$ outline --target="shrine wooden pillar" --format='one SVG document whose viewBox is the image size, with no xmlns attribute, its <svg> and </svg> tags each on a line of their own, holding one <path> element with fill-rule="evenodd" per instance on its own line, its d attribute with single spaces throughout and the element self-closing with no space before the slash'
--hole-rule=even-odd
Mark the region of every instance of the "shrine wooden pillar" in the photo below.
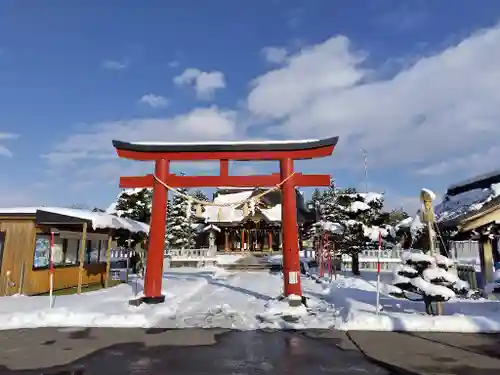
<svg viewBox="0 0 500 375">
<path fill-rule="evenodd" d="M 247 251 L 250 251 L 251 247 L 251 242 L 253 239 L 251 233 L 252 235 L 251 229 L 248 229 L 246 235 L 247 233 L 247 243 L 248 241 Z"/>
<path fill-rule="evenodd" d="M 273 240 L 272 231 L 270 228 L 268 231 L 268 250 L 271 251 L 273 250 Z"/>
<path fill-rule="evenodd" d="M 292 158 L 280 159 L 280 176 L 282 181 L 287 180 L 281 185 L 282 197 L 282 215 L 283 237 L 283 248 L 282 252 L 283 256 L 284 296 L 294 295 L 301 296 L 300 269 L 300 263 L 298 243 L 296 192 L 292 175 L 294 164 Z"/>
<path fill-rule="evenodd" d="M 143 301 L 147 303 L 159 303 L 164 302 L 165 298 L 161 293 L 163 274 L 163 265 L 166 227 L 165 226 L 166 221 L 168 192 L 166 188 L 158 181 L 154 179 L 150 230 L 146 267 L 147 271 L 145 275 L 144 286 L 144 294 Z M 161 181 L 167 181 L 169 172 L 169 160 L 161 159 L 156 161 L 155 166 L 155 174 Z"/>
<path fill-rule="evenodd" d="M 241 232 L 241 237 L 240 250 L 243 252 L 245 248 L 245 231 L 242 227 Z"/>
<path fill-rule="evenodd" d="M 226 230 L 224 234 L 225 234 L 225 251 L 229 251 L 230 250 L 229 245 L 229 232 Z"/>
</svg>

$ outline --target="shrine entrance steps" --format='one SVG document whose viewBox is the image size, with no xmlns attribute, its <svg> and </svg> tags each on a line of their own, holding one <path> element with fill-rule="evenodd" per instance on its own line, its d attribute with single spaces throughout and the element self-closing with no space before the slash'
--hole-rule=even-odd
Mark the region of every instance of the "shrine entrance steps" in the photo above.
<svg viewBox="0 0 500 375">
<path fill-rule="evenodd" d="M 278 255 L 282 253 L 281 250 L 277 251 L 251 251 L 245 250 L 247 251 L 218 251 L 217 254 L 224 255 L 237 255 L 250 256 L 250 255 L 258 258 L 271 256 L 272 255 Z"/>
<path fill-rule="evenodd" d="M 227 270 L 238 270 L 259 271 L 257 270 L 268 271 L 271 265 L 253 254 L 249 254 L 237 260 L 233 263 L 218 265 Z"/>
</svg>

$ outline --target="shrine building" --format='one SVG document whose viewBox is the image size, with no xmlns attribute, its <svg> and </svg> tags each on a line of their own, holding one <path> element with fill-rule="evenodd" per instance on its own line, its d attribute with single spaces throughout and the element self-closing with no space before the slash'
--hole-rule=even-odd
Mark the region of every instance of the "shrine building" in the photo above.
<svg viewBox="0 0 500 375">
<path fill-rule="evenodd" d="M 280 251 L 282 246 L 282 221 L 281 192 L 277 190 L 269 192 L 258 198 L 253 213 L 242 204 L 234 206 L 238 203 L 262 194 L 266 190 L 261 188 L 219 188 L 214 194 L 213 200 L 214 206 L 207 205 L 198 219 L 200 223 L 198 229 L 197 247 L 203 248 L 209 246 L 209 236 L 215 237 L 215 245 L 218 252 L 240 252 L 244 251 L 257 252 L 265 252 Z M 299 228 L 306 228 L 315 222 L 315 213 L 308 210 L 301 192 L 296 189 L 297 215 L 297 221 Z"/>
</svg>

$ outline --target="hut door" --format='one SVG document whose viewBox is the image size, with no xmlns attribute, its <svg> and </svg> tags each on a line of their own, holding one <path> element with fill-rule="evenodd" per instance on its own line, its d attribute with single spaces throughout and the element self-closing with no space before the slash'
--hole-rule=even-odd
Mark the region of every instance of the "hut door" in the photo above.
<svg viewBox="0 0 500 375">
<path fill-rule="evenodd" d="M 0 273 L 1 275 L 2 265 L 3 253 L 5 238 L 5 232 L 0 232 Z"/>
</svg>

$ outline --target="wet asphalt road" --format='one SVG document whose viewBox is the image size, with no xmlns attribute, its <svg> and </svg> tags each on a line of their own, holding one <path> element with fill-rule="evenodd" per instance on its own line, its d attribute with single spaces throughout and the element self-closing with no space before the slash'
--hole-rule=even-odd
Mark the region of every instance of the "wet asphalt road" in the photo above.
<svg viewBox="0 0 500 375">
<path fill-rule="evenodd" d="M 0 343 L 2 349 L 0 374 L 80 374 L 91 375 L 158 374 L 182 375 L 199 374 L 284 374 L 389 374 L 386 370 L 369 362 L 358 351 L 346 351 L 300 334 L 280 331 L 270 332 L 257 331 L 231 332 L 195 329 L 173 330 L 153 329 L 149 330 L 129 329 L 91 329 L 76 331 L 49 329 L 10 331 L 10 335 L 5 335 Z"/>
<path fill-rule="evenodd" d="M 500 373 L 500 335 L 422 334 L 387 332 L 346 332 L 313 330 L 293 332 L 277 331 L 230 331 L 219 329 L 188 329 L 176 330 L 154 329 L 115 329 L 111 328 L 73 329 L 40 328 L 8 331 L 0 331 L 0 374 L 94 375 L 157 374 L 181 375 L 202 374 L 281 374 L 313 375 L 318 374 L 448 374 L 467 375 Z"/>
</svg>

